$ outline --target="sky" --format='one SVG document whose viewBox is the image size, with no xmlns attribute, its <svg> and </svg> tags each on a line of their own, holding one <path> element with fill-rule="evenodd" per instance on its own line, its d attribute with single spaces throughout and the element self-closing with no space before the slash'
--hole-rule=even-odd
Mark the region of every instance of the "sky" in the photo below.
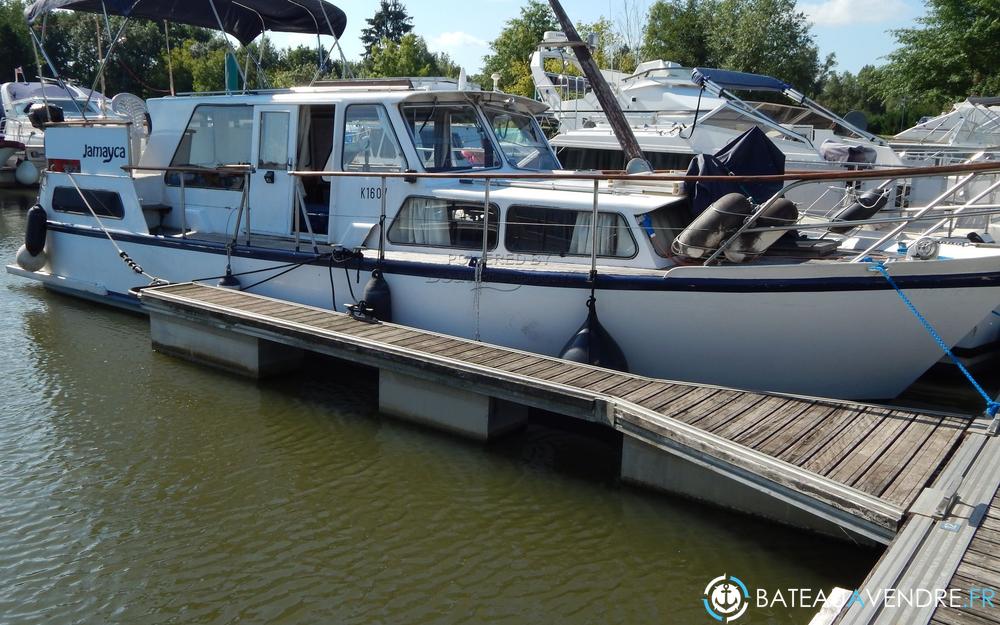
<svg viewBox="0 0 1000 625">
<path fill-rule="evenodd" d="M 882 64 L 885 56 L 894 48 L 894 38 L 886 31 L 912 25 L 924 12 L 922 0 L 798 0 L 797 6 L 813 23 L 813 29 L 822 59 L 830 52 L 836 53 L 838 71 L 856 71 L 866 64 Z M 427 40 L 429 48 L 435 52 L 445 52 L 471 75 L 480 71 L 483 57 L 489 52 L 489 41 L 496 38 L 506 21 L 518 15 L 524 0 L 402 0 L 413 20 L 414 32 Z M 348 26 L 341 44 L 348 58 L 358 58 L 362 49 L 359 39 L 361 30 L 380 5 L 378 0 L 331 0 L 347 13 Z M 623 6 L 623 0 L 563 0 L 563 7 L 574 22 L 593 22 L 603 16 L 616 19 Z M 279 46 L 299 44 L 315 45 L 315 38 L 275 35 L 274 40 Z M 640 7 L 648 7 L 653 0 L 630 0 Z"/>
</svg>

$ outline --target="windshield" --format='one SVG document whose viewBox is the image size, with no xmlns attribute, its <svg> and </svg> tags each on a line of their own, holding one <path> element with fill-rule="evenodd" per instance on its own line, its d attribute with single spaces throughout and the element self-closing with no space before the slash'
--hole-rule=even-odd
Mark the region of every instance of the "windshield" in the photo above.
<svg viewBox="0 0 1000 625">
<path fill-rule="evenodd" d="M 475 108 L 469 105 L 428 103 L 402 106 L 402 113 L 417 153 L 425 170 L 431 172 L 492 168 L 500 165 L 491 140 L 479 120 Z"/>
<path fill-rule="evenodd" d="M 86 99 L 85 95 L 78 102 L 68 98 L 48 98 L 45 102 L 63 109 L 64 118 L 77 118 L 82 117 L 81 110 Z M 86 108 L 87 114 L 100 114 L 98 102 L 92 99 Z M 30 108 L 34 105 L 43 103 L 43 99 L 37 98 L 25 103 L 22 108 L 24 114 L 28 113 Z"/>
<path fill-rule="evenodd" d="M 485 113 L 503 152 L 510 164 L 517 168 L 537 170 L 553 170 L 562 169 L 537 123 L 532 116 L 499 109 L 486 108 Z"/>
</svg>

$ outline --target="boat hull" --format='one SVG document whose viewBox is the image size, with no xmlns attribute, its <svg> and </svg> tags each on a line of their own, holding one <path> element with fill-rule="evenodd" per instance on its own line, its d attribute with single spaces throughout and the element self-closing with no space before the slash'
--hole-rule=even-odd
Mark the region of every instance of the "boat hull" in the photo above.
<svg viewBox="0 0 1000 625">
<path fill-rule="evenodd" d="M 600 275 L 596 292 L 601 322 L 623 349 L 632 372 L 653 377 L 807 395 L 859 399 L 887 399 L 898 395 L 941 357 L 941 350 L 884 280 L 862 264 L 831 263 L 805 266 L 685 267 L 660 276 Z M 584 321 L 590 289 L 585 273 L 498 268 L 487 269 L 478 296 L 474 269 L 464 265 L 387 260 L 382 269 L 392 293 L 394 322 L 415 327 L 555 356 Z M 1000 302 L 1000 258 L 896 263 L 891 270 L 913 301 L 951 346 L 956 344 Z M 329 308 L 335 297 L 338 311 L 359 297 L 376 260 L 366 259 L 342 265 L 282 250 L 239 248 L 231 260 L 234 273 L 269 270 L 239 277 L 244 287 L 258 294 Z M 50 225 L 47 274 L 21 274 L 44 279 L 60 290 L 121 305 L 136 302 L 128 290 L 150 282 L 125 266 L 101 231 L 86 227 Z M 123 233 L 116 236 L 122 248 L 150 274 L 175 282 L 205 279 L 213 285 L 225 271 L 226 257 L 222 245 Z M 280 276 L 293 263 L 303 264 Z"/>
</svg>

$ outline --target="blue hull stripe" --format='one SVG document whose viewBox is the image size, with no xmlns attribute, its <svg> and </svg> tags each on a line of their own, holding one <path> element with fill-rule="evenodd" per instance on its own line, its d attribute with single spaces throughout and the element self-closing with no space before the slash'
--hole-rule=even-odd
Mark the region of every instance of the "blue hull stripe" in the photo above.
<svg viewBox="0 0 1000 625">
<path fill-rule="evenodd" d="M 644 275 L 616 275 L 601 272 L 597 280 L 597 289 L 605 290 L 763 293 L 891 290 L 891 286 L 877 274 L 853 277 L 784 279 L 678 278 Z M 560 272 L 487 267 L 482 277 L 486 283 L 588 289 L 591 285 L 586 271 Z M 1000 287 L 1000 270 L 973 274 L 913 276 L 897 277 L 896 282 L 905 289 Z M 403 275 L 442 280 L 475 281 L 475 270 L 471 267 L 386 259 L 382 264 L 383 273 L 390 275 Z M 121 243 L 163 247 L 223 255 L 227 252 L 224 245 L 219 243 L 136 234 L 115 233 L 114 238 Z M 312 253 L 266 248 L 240 246 L 233 249 L 233 257 L 272 261 L 277 264 L 298 263 L 326 267 L 327 259 L 316 259 Z M 105 238 L 100 230 L 49 222 L 49 230 L 79 236 Z M 336 266 L 369 272 L 376 267 L 376 259 L 351 259 Z M 140 255 L 136 261 L 143 263 Z M 190 276 L 194 279 L 204 276 Z"/>
</svg>

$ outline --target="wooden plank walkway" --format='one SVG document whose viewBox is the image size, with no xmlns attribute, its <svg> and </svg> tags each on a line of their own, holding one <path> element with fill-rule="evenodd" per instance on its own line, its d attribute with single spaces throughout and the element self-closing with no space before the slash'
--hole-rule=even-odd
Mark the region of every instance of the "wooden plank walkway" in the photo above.
<svg viewBox="0 0 1000 625">
<path fill-rule="evenodd" d="M 732 475 L 745 484 L 783 492 L 797 507 L 812 507 L 837 524 L 859 521 L 874 541 L 889 542 L 920 493 L 931 484 L 960 443 L 970 420 L 953 416 L 920 414 L 906 410 L 840 401 L 749 392 L 711 386 L 667 381 L 617 372 L 393 324 L 366 324 L 340 313 L 251 294 L 190 283 L 143 289 L 140 297 L 147 310 L 187 318 L 382 368 L 389 367 L 477 390 L 484 394 L 607 424 L 650 445 L 687 457 L 715 471 Z"/>
<path fill-rule="evenodd" d="M 940 473 L 932 488 L 925 491 L 911 508 L 904 526 L 861 586 L 869 600 L 866 604 L 849 601 L 835 622 L 841 625 L 927 625 L 1000 625 L 1000 457 L 1000 438 L 989 434 L 986 419 L 970 426 L 959 448 Z M 896 598 L 889 602 L 869 597 L 885 597 L 886 590 L 891 590 Z"/>
<path fill-rule="evenodd" d="M 935 625 L 1000 625 L 1000 493 L 996 493 L 982 521 L 976 530 L 969 546 L 947 587 L 958 590 L 964 607 L 938 607 L 930 621 Z"/>
</svg>

